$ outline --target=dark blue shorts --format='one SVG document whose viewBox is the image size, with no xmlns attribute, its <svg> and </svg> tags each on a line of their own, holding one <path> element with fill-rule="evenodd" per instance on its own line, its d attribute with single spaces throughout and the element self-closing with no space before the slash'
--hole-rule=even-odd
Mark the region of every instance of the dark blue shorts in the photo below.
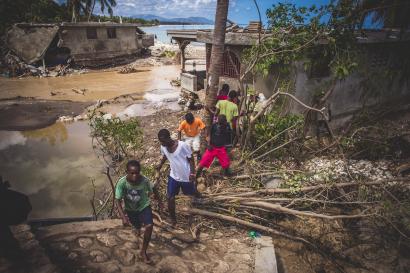
<svg viewBox="0 0 410 273">
<path fill-rule="evenodd" d="M 191 182 L 180 182 L 174 179 L 170 176 L 168 176 L 167 193 L 168 198 L 170 198 L 174 197 L 179 194 L 179 193 L 181 187 L 182 189 L 183 194 L 188 195 L 194 195 L 196 191 L 195 186 L 195 184 Z"/>
<path fill-rule="evenodd" d="M 153 220 L 152 211 L 150 206 L 148 206 L 141 211 L 126 211 L 126 213 L 128 217 L 130 222 L 136 229 L 140 229 L 142 226 L 142 224 L 146 225 L 153 224 Z"/>
</svg>

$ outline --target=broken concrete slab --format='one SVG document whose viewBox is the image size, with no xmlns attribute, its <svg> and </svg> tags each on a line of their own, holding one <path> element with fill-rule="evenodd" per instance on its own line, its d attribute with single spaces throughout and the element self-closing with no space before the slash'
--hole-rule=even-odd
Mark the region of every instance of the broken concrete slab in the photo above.
<svg viewBox="0 0 410 273">
<path fill-rule="evenodd" d="M 278 273 L 277 267 L 277 263 L 272 238 L 267 236 L 263 236 L 256 238 L 255 263 L 255 268 L 254 273 Z"/>
<path fill-rule="evenodd" d="M 57 25 L 47 25 L 49 24 L 29 28 L 31 27 L 25 27 L 23 28 L 18 25 L 14 25 L 8 32 L 6 41 L 7 43 L 7 47 L 10 49 L 25 62 L 29 64 L 35 63 L 43 58 L 45 53 L 58 32 L 59 28 Z"/>
</svg>

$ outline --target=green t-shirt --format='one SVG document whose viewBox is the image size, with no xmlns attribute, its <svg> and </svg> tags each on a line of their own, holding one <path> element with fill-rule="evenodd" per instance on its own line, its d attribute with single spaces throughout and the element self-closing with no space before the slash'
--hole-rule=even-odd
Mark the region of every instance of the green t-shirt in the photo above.
<svg viewBox="0 0 410 273">
<path fill-rule="evenodd" d="M 115 191 L 115 198 L 119 200 L 124 199 L 125 210 L 132 211 L 141 211 L 145 208 L 150 205 L 150 200 L 148 194 L 152 192 L 152 186 L 148 179 L 144 176 L 141 176 L 141 181 L 137 184 L 132 184 L 127 181 L 126 175 L 118 180 Z"/>
<path fill-rule="evenodd" d="M 232 121 L 233 118 L 239 115 L 238 110 L 238 106 L 234 103 L 230 101 L 226 100 L 219 100 L 216 105 L 216 109 L 217 107 L 219 110 L 219 114 L 222 114 L 226 116 L 227 121 L 231 126 L 232 127 L 233 126 Z"/>
</svg>

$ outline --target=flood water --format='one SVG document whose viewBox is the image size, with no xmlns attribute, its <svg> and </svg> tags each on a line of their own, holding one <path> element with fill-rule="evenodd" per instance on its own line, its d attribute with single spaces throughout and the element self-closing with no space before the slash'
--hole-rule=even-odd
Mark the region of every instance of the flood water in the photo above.
<svg viewBox="0 0 410 273">
<path fill-rule="evenodd" d="M 124 94 L 139 93 L 142 95 L 149 90 L 170 88 L 170 81 L 178 77 L 180 72 L 180 67 L 175 65 L 168 66 L 148 67 L 138 68 L 138 72 L 126 74 L 121 74 L 116 71 L 93 71 L 82 74 L 73 74 L 62 77 L 55 77 L 39 78 L 35 77 L 17 78 L 8 78 L 0 77 L 0 85 L 1 87 L 0 98 L 7 98 L 19 96 L 26 97 L 33 97 L 41 99 L 84 101 L 95 101 L 99 99 L 107 100 Z M 73 89 L 79 90 L 85 89 L 84 95 L 74 92 Z M 53 97 L 50 92 L 53 92 Z"/>
<path fill-rule="evenodd" d="M 91 140 L 89 136 L 89 127 L 87 122 L 79 122 L 68 124 L 58 122 L 50 127 L 32 131 L 0 131 L 0 173 L 5 179 L 10 181 L 12 188 L 27 194 L 31 201 L 33 208 L 29 218 L 75 217 L 92 215 L 92 209 L 89 201 L 93 195 L 92 179 L 97 188 L 109 182 L 103 173 L 104 164 L 97 158 L 92 149 Z"/>
<path fill-rule="evenodd" d="M 11 183 L 12 188 L 27 194 L 31 201 L 33 208 L 30 218 L 51 218 L 91 216 L 92 212 L 90 201 L 93 195 L 92 180 L 97 189 L 108 186 L 108 181 L 103 172 L 106 165 L 94 153 L 89 135 L 90 129 L 87 122 L 77 122 L 69 124 L 57 122 L 52 126 L 32 131 L 0 131 L 0 175 Z M 154 67 L 140 68 L 140 72 L 125 74 L 120 74 L 114 71 L 106 72 L 92 72 L 84 74 L 52 78 L 37 78 L 31 77 L 20 79 L 14 79 L 0 78 L 1 93 L 0 98 L 8 98 L 18 96 L 79 101 L 95 101 L 99 99 L 108 99 L 130 93 L 140 93 L 144 101 L 139 101 L 137 105 L 131 105 L 123 111 L 130 116 L 141 116 L 154 113 L 164 102 L 168 103 L 167 107 L 172 109 L 175 105 L 178 97 L 178 89 L 171 86 L 169 82 L 179 76 L 180 68 L 175 66 Z M 85 95 L 74 93 L 72 89 L 86 89 Z M 50 98 L 50 91 L 58 93 Z"/>
</svg>

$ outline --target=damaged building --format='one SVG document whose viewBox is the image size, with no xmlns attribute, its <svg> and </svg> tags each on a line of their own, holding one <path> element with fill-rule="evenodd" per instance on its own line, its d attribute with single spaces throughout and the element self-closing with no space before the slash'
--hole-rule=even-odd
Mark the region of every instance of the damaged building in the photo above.
<svg viewBox="0 0 410 273">
<path fill-rule="evenodd" d="M 365 106 L 371 106 L 391 104 L 396 105 L 396 109 L 410 101 L 410 87 L 408 74 L 404 75 L 393 74 L 389 79 L 379 78 L 370 74 L 366 78 L 358 72 L 354 72 L 342 81 L 338 81 L 332 93 L 327 100 L 327 107 L 332 114 L 331 126 L 336 129 L 340 128 Z M 365 62 L 369 72 L 375 68 L 383 69 L 387 72 L 399 70 L 408 71 L 410 60 L 406 58 L 410 45 L 410 31 L 401 32 L 393 29 L 383 29 L 379 30 L 363 30 L 356 38 L 361 56 Z M 226 83 L 230 85 L 231 89 L 238 90 L 240 74 L 247 68 L 241 60 L 242 53 L 248 48 L 257 43 L 259 30 L 261 26 L 255 22 L 251 22 L 246 28 L 234 27 L 227 27 L 225 37 L 225 48 L 219 85 Z M 292 93 L 300 100 L 312 106 L 318 90 L 327 90 L 327 85 L 331 79 L 330 64 L 321 59 L 313 62 L 309 69 L 305 69 L 303 61 L 294 64 L 294 89 Z M 204 43 L 206 47 L 206 69 L 204 78 L 208 78 L 213 37 L 213 30 L 168 30 L 168 34 L 183 49 L 190 42 Z M 245 78 L 244 83 L 249 86 L 253 86 L 257 91 L 262 93 L 267 97 L 272 95 L 277 76 L 274 69 L 266 76 L 258 74 L 253 78 Z M 203 80 L 187 73 L 181 73 L 181 84 L 188 90 L 191 83 Z M 289 113 L 303 113 L 305 109 L 297 103 L 291 102 L 288 108 Z M 263 29 L 262 37 L 270 34 Z M 198 90 L 191 88 L 193 92 Z"/>
<path fill-rule="evenodd" d="M 28 64 L 56 65 L 65 63 L 69 60 L 77 65 L 86 66 L 88 67 L 122 63 L 135 59 L 147 48 L 154 45 L 154 36 L 146 34 L 139 28 L 137 24 L 124 23 L 98 22 L 84 22 L 79 23 L 39 24 L 33 24 L 23 23 L 15 24 L 7 33 L 6 40 L 6 44 L 9 49 L 23 61 Z"/>
</svg>

